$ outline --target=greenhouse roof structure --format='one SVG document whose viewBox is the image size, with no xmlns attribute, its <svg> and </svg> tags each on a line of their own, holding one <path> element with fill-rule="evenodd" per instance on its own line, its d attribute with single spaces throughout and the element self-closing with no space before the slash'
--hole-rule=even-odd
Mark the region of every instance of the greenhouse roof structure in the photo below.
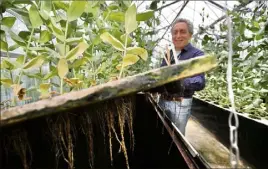
<svg viewBox="0 0 268 169">
<path fill-rule="evenodd" d="M 240 1 L 211 1 L 213 0 L 205 1 L 190 1 L 188 0 L 184 1 L 133 1 L 137 7 L 137 12 L 142 12 L 148 10 L 153 3 L 153 2 L 157 2 L 155 11 L 157 16 L 159 17 L 160 24 L 154 28 L 155 35 L 152 38 L 158 42 L 154 49 L 164 49 L 167 44 L 170 45 L 171 43 L 171 36 L 170 31 L 172 22 L 177 18 L 184 18 L 189 20 L 193 22 L 194 30 L 194 35 L 198 34 L 200 30 L 200 26 L 205 28 L 205 27 L 216 24 L 223 20 L 225 17 L 226 9 L 230 10 L 230 11 L 234 10 L 239 9 Z M 12 28 L 12 30 L 16 33 L 27 30 L 26 26 L 19 20 L 17 20 Z M 246 0 L 245 5 L 249 5 L 252 7 L 256 6 L 257 2 Z M 23 51 L 19 48 L 12 52 L 19 54 Z M 10 13 L 6 12 L 2 16 L 12 16 Z M 9 37 L 8 43 L 14 43 Z M 104 1 L 109 4 L 115 1 Z M 2 56 L 6 56 L 3 53 Z"/>
</svg>

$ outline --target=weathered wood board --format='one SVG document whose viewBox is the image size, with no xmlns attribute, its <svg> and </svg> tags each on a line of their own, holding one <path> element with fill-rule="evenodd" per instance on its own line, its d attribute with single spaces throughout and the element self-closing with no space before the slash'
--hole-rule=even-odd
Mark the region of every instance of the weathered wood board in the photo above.
<svg viewBox="0 0 268 169">
<path fill-rule="evenodd" d="M 192 76 L 201 73 L 206 72 L 217 66 L 216 57 L 212 55 L 207 55 L 198 57 L 188 60 L 180 62 L 179 64 L 163 67 L 139 74 L 103 84 L 78 91 L 68 93 L 48 99 L 39 101 L 21 106 L 14 107 L 1 112 L 1 127 L 11 124 L 13 124 L 27 120 L 52 114 L 65 111 L 70 109 L 79 107 L 114 98 L 138 92 L 143 91 L 163 85 L 183 78 Z"/>
</svg>

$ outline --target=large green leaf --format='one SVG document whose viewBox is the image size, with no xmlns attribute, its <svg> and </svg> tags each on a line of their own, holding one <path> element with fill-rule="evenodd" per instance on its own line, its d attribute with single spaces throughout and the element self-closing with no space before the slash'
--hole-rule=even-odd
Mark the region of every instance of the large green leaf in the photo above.
<svg viewBox="0 0 268 169">
<path fill-rule="evenodd" d="M 260 26 L 258 22 L 257 21 L 253 21 L 253 26 L 257 28 L 260 28 Z"/>
<path fill-rule="evenodd" d="M 127 49 L 127 54 L 132 54 L 140 56 L 144 61 L 146 61 L 148 57 L 148 53 L 146 49 L 139 47 L 130 47 L 128 48 Z"/>
<path fill-rule="evenodd" d="M 148 20 L 154 16 L 154 11 L 152 10 L 147 10 L 147 11 L 140 13 L 138 13 L 136 17 L 137 21 L 144 21 Z"/>
<path fill-rule="evenodd" d="M 26 44 L 24 40 L 13 32 L 14 31 L 9 30 L 9 32 L 11 39 L 15 41 L 15 42 L 21 46 L 26 46 Z"/>
<path fill-rule="evenodd" d="M 1 22 L 1 24 L 6 26 L 10 28 L 13 26 L 16 20 L 16 18 L 14 17 L 4 17 Z"/>
<path fill-rule="evenodd" d="M 27 31 L 20 31 L 18 35 L 20 37 L 25 41 L 28 41 L 30 36 L 31 32 Z M 33 40 L 33 37 L 32 38 Z"/>
<path fill-rule="evenodd" d="M 66 54 L 66 59 L 68 60 L 72 60 L 77 58 L 75 57 L 82 55 L 82 53 L 90 46 L 84 41 L 81 42 L 74 48 Z"/>
<path fill-rule="evenodd" d="M 129 0 L 125 0 L 123 1 L 124 5 L 126 5 L 128 8 L 131 4 L 131 1 Z"/>
<path fill-rule="evenodd" d="M 60 78 L 64 78 L 65 76 L 68 72 L 68 64 L 66 59 L 65 58 L 61 58 L 58 63 L 57 68 L 58 70 L 58 74 Z"/>
<path fill-rule="evenodd" d="M 119 6 L 119 4 L 115 2 L 112 2 L 112 4 L 111 2 L 107 8 L 111 10 L 115 10 L 120 9 Z"/>
<path fill-rule="evenodd" d="M 44 10 L 40 10 L 39 12 L 41 17 L 45 20 L 48 20 L 50 15 L 49 12 L 48 12 Z M 43 2 L 43 1 L 42 0 L 42 2 Z"/>
<path fill-rule="evenodd" d="M 67 11 L 69 7 L 68 8 L 68 3 L 70 2 L 65 3 L 67 2 L 61 1 L 52 1 L 52 2 L 56 9 L 61 9 L 65 11 Z"/>
<path fill-rule="evenodd" d="M 11 87 L 11 86 L 13 83 L 11 79 L 1 78 L 1 86 L 2 84 L 5 85 L 7 87 Z"/>
<path fill-rule="evenodd" d="M 44 63 L 45 59 L 45 57 L 41 55 L 42 56 L 38 56 L 32 59 L 28 62 L 27 62 L 23 68 L 24 69 L 35 68 L 39 68 Z"/>
<path fill-rule="evenodd" d="M 55 46 L 56 48 L 56 52 L 58 52 L 59 53 L 61 57 L 65 56 L 66 53 L 69 52 L 70 48 L 69 45 L 64 46 L 64 44 L 57 43 Z"/>
<path fill-rule="evenodd" d="M 86 4 L 85 12 L 89 14 L 89 15 L 87 16 L 96 18 L 98 15 L 99 10 L 100 10 L 98 6 L 96 5 L 98 5 L 98 1 L 88 1 L 87 6 Z"/>
<path fill-rule="evenodd" d="M 101 40 L 100 36 L 96 36 L 95 38 L 94 36 L 92 43 L 93 45 L 97 45 L 102 42 L 102 38 Z"/>
<path fill-rule="evenodd" d="M 1 28 L 3 27 L 0 27 L 0 36 L 0 40 L 2 40 L 6 41 L 6 37 L 5 30 L 2 30 Z M 7 26 L 6 28 L 8 28 Z"/>
<path fill-rule="evenodd" d="M 42 83 L 44 84 L 40 84 L 39 87 L 40 91 L 42 94 L 47 93 L 50 87 L 50 84 L 48 83 Z"/>
<path fill-rule="evenodd" d="M 66 44 L 71 44 L 80 42 L 84 39 L 81 37 L 79 38 L 70 38 L 66 39 Z"/>
<path fill-rule="evenodd" d="M 38 10 L 35 5 L 31 5 L 30 9 L 29 10 L 29 17 L 33 28 L 39 28 L 43 23 L 43 22 L 39 14 Z"/>
<path fill-rule="evenodd" d="M 85 65 L 88 61 L 89 60 L 85 57 L 81 58 L 83 59 L 76 59 L 72 64 L 70 67 L 71 68 L 78 68 L 83 65 Z"/>
<path fill-rule="evenodd" d="M 43 30 L 42 32 L 41 30 L 39 42 L 41 43 L 45 43 L 51 40 L 52 38 L 52 37 L 51 33 L 47 30 Z"/>
<path fill-rule="evenodd" d="M 75 20 L 81 16 L 84 11 L 86 7 L 87 1 L 72 1 L 71 5 L 70 5 L 68 10 L 67 13 L 67 19 L 69 22 Z"/>
<path fill-rule="evenodd" d="M 61 58 L 60 54 L 57 52 L 48 47 L 45 47 L 45 49 L 48 53 L 50 57 L 55 58 Z"/>
<path fill-rule="evenodd" d="M 51 84 L 49 83 L 44 83 L 39 85 L 39 89 L 38 90 L 41 94 L 39 98 L 42 99 L 46 99 L 50 97 L 49 89 L 50 89 Z"/>
<path fill-rule="evenodd" d="M 136 19 L 136 15 L 137 11 L 136 6 L 135 4 L 132 4 L 128 9 L 125 14 L 125 30 L 127 34 L 129 34 L 135 30 L 138 26 Z"/>
<path fill-rule="evenodd" d="M 25 25 L 29 28 L 31 27 L 31 23 L 29 18 L 29 14 L 26 8 L 9 8 L 11 9 L 7 9 L 6 11 L 16 17 L 17 19 L 22 20 Z"/>
<path fill-rule="evenodd" d="M 49 27 L 53 32 L 56 37 L 63 42 L 65 41 L 64 33 L 63 32 L 61 28 L 56 24 L 55 20 L 51 17 L 50 19 L 50 23 L 48 25 Z"/>
<path fill-rule="evenodd" d="M 122 66 L 124 67 L 135 64 L 139 59 L 140 58 L 136 55 L 132 54 L 127 54 L 123 59 L 123 60 Z"/>
<path fill-rule="evenodd" d="M 22 65 L 24 60 L 25 55 L 24 57 L 24 55 L 21 55 L 17 57 L 16 61 L 20 64 Z"/>
<path fill-rule="evenodd" d="M 120 51 L 124 51 L 124 45 L 117 39 L 110 34 L 111 33 L 106 32 L 102 34 L 101 33 L 100 37 L 102 40 L 103 41 L 106 43 L 107 43 L 111 44 L 114 48 Z"/>
<path fill-rule="evenodd" d="M 58 70 L 54 67 L 52 65 L 51 69 L 52 70 L 43 77 L 43 80 L 47 80 L 53 77 L 58 75 Z"/>
<path fill-rule="evenodd" d="M 8 46 L 7 42 L 1 40 L 0 43 L 1 51 L 7 52 L 8 50 Z"/>
<path fill-rule="evenodd" d="M 117 12 L 119 11 L 115 12 L 110 12 L 108 18 L 108 20 L 116 21 L 120 22 L 124 22 L 125 20 L 125 16 L 123 12 Z"/>
<path fill-rule="evenodd" d="M 15 45 L 9 46 L 9 49 L 7 50 L 12 51 L 20 47 L 18 44 L 13 44 Z"/>
<path fill-rule="evenodd" d="M 5 59 L 1 61 L 1 69 L 6 68 L 4 69 L 12 70 L 16 69 L 21 67 L 21 66 L 18 62 L 10 60 L 11 59 L 6 58 Z"/>
<path fill-rule="evenodd" d="M 40 7 L 40 11 L 39 12 L 43 19 L 44 18 L 46 20 L 48 20 L 50 16 L 50 12 L 52 9 L 52 1 L 50 0 L 45 0 L 47 1 L 43 1 L 39 2 L 41 3 Z"/>
<path fill-rule="evenodd" d="M 51 0 L 47 0 L 45 1 L 41 1 L 41 3 L 40 10 L 44 10 L 48 12 L 50 12 L 52 9 L 52 1 Z"/>
</svg>

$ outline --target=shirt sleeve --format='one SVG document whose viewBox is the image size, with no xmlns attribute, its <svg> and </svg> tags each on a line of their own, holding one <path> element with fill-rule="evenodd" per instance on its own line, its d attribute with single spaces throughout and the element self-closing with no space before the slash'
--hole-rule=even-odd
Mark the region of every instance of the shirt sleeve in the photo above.
<svg viewBox="0 0 268 169">
<path fill-rule="evenodd" d="M 201 74 L 200 74 L 187 78 L 186 77 L 183 81 L 183 85 L 185 90 L 198 91 L 199 91 L 205 88 L 205 74 L 203 73 Z M 199 51 L 195 53 L 194 57 L 196 57 L 204 55 L 204 52 L 203 52 L 199 50 Z"/>
</svg>

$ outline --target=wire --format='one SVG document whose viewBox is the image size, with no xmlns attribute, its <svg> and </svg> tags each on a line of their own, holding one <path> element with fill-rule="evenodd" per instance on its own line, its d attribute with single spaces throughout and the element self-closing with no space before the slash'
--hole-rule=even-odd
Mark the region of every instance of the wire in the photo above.
<svg viewBox="0 0 268 169">
<path fill-rule="evenodd" d="M 228 10 L 226 9 L 227 22 L 228 30 L 228 43 L 229 53 L 228 57 L 227 76 L 228 92 L 229 98 L 231 105 L 229 117 L 228 121 L 230 130 L 230 163 L 232 168 L 237 168 L 239 163 L 239 159 L 240 153 L 239 155 L 238 140 L 238 132 L 239 122 L 237 113 L 235 109 L 234 96 L 234 94 L 232 86 L 232 57 L 233 53 L 232 42 L 232 26 L 231 19 L 228 13 Z M 234 116 L 234 126 L 232 123 L 232 119 Z M 226 8 L 227 6 L 227 0 L 226 2 Z"/>
</svg>

